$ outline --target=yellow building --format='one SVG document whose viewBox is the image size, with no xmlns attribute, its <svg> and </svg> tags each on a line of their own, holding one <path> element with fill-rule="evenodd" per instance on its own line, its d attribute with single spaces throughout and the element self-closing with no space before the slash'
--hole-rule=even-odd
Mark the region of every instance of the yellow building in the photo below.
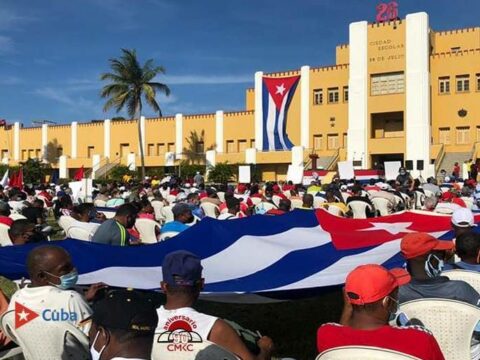
<svg viewBox="0 0 480 360">
<path fill-rule="evenodd" d="M 428 14 L 416 12 L 401 20 L 379 23 L 358 22 L 350 24 L 348 45 L 339 45 L 336 49 L 336 65 L 321 67 L 304 66 L 300 69 L 276 73 L 257 72 L 254 77 L 255 87 L 246 91 L 246 111 L 191 115 L 141 119 L 146 166 L 151 167 L 179 165 L 191 131 L 205 134 L 203 142 L 196 144 L 197 151 L 205 154 L 206 163 L 213 165 L 220 162 L 257 164 L 265 180 L 284 179 L 289 164 L 310 166 L 309 154 L 318 154 L 320 166 L 333 169 L 338 161 L 351 160 L 357 168 L 369 169 L 389 160 L 412 160 L 414 175 L 423 167 L 423 175 L 430 175 L 443 168 L 450 172 L 454 161 L 463 161 L 477 156 L 480 137 L 480 28 L 436 32 L 430 29 Z M 60 156 L 58 165 L 61 177 L 68 177 L 68 171 L 83 166 L 97 170 L 108 164 L 122 163 L 134 166 L 140 164 L 136 122 L 104 120 L 96 122 L 26 128 L 17 123 L 9 128 L 0 128 L 0 150 L 3 163 L 13 164 L 34 157 L 43 157 L 47 149 L 57 148 Z M 291 151 L 262 151 L 262 77 L 285 77 L 295 75 L 301 76 L 288 113 L 287 133 L 295 146 Z"/>
</svg>

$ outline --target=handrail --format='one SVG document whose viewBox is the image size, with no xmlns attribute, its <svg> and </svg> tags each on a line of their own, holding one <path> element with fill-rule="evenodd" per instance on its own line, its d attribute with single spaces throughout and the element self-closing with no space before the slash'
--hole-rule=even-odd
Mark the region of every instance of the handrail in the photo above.
<svg viewBox="0 0 480 360">
<path fill-rule="evenodd" d="M 326 168 L 326 170 L 332 170 L 332 168 L 338 161 L 340 157 L 340 148 L 338 148 L 335 154 L 330 162 Z"/>
<path fill-rule="evenodd" d="M 441 162 L 442 162 L 445 155 L 445 144 L 441 143 L 440 146 L 441 144 L 440 150 L 434 162 L 435 169 L 435 173 L 436 175 L 439 173 L 440 169 L 439 169 Z"/>
<path fill-rule="evenodd" d="M 111 164 L 118 165 L 121 163 L 122 156 L 119 156 L 112 161 L 111 162 L 109 157 L 106 157 L 103 159 L 97 164 L 96 163 L 95 168 L 98 164 L 99 168 L 95 171 L 98 171 Z M 87 178 L 93 175 L 93 167 L 92 167 L 85 172 L 85 178 Z M 106 171 L 104 175 L 105 179 L 109 171 Z M 104 163 L 104 164 L 101 163 L 105 162 Z"/>
</svg>

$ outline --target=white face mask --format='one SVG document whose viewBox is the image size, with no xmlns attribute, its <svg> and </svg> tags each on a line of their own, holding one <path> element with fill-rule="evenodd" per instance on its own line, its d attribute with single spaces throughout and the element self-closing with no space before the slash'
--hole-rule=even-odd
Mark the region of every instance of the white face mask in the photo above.
<svg viewBox="0 0 480 360">
<path fill-rule="evenodd" d="M 106 346 L 106 343 L 98 352 L 95 348 L 95 344 L 97 339 L 100 332 L 98 330 L 96 334 L 96 335 L 91 347 L 90 346 L 90 351 L 92 360 L 100 360 L 102 354 Z"/>
<path fill-rule="evenodd" d="M 440 275 L 444 267 L 444 261 L 440 259 L 435 255 L 434 254 L 430 254 L 427 259 L 425 263 L 425 269 L 426 273 L 430 278 L 434 278 Z M 435 268 L 432 264 L 430 259 L 435 258 L 438 264 Z"/>
</svg>

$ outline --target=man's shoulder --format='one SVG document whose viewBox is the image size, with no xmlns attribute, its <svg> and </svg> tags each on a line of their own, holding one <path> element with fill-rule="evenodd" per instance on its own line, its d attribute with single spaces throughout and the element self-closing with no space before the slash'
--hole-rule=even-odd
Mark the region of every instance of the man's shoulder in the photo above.
<svg viewBox="0 0 480 360">
<path fill-rule="evenodd" d="M 433 335 L 434 334 L 427 329 L 421 326 L 415 325 L 410 325 L 408 326 L 390 326 L 391 330 L 399 334 L 399 336 L 410 336 L 414 337 L 419 338 L 422 336 L 432 337 Z"/>
</svg>

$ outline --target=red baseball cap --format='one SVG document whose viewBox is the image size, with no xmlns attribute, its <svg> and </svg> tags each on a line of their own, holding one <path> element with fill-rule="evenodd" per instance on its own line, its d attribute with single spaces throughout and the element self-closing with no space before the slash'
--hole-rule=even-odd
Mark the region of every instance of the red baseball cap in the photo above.
<svg viewBox="0 0 480 360">
<path fill-rule="evenodd" d="M 387 296 L 400 286 L 408 283 L 411 279 L 409 273 L 404 269 L 397 268 L 390 271 L 380 265 L 371 264 L 359 266 L 347 275 L 345 286 L 345 292 L 350 303 L 357 305 L 363 305 L 373 303 Z"/>
<path fill-rule="evenodd" d="M 449 201 L 453 200 L 456 196 L 453 192 L 448 191 L 443 193 L 442 192 L 441 200 L 444 201 Z"/>
<path fill-rule="evenodd" d="M 454 243 L 451 241 L 443 241 L 439 240 L 427 233 L 410 233 L 404 236 L 401 241 L 401 251 L 405 259 L 412 259 L 422 255 L 428 254 L 433 250 L 450 250 L 454 248 Z"/>
</svg>

